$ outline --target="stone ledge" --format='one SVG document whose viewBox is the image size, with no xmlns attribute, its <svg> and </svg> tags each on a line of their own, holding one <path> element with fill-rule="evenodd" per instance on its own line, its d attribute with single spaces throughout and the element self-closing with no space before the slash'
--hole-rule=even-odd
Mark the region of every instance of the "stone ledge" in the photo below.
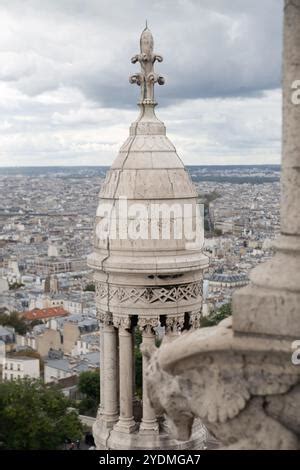
<svg viewBox="0 0 300 470">
<path fill-rule="evenodd" d="M 237 291 L 233 297 L 233 309 L 234 313 L 233 320 L 233 327 L 235 332 L 254 334 L 268 335 L 290 337 L 291 339 L 300 339 L 300 325 L 299 321 L 300 313 L 300 293 L 291 292 L 262 288 L 252 285 L 250 285 Z"/>
</svg>

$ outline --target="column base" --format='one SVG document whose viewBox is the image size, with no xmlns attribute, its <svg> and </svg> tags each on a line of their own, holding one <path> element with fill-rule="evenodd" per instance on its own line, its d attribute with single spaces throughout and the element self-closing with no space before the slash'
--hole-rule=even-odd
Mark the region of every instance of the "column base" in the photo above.
<svg viewBox="0 0 300 470">
<path fill-rule="evenodd" d="M 102 413 L 100 416 L 100 419 L 104 426 L 105 425 L 108 429 L 112 429 L 119 419 L 119 415 L 108 415 L 103 412 Z"/>
<path fill-rule="evenodd" d="M 133 417 L 131 418 L 120 418 L 118 422 L 115 424 L 114 429 L 114 430 L 119 432 L 128 433 L 126 434 L 132 433 L 136 431 L 138 426 Z"/>
<path fill-rule="evenodd" d="M 104 411 L 104 409 L 102 405 L 100 404 L 97 411 L 97 418 L 103 415 Z"/>
<path fill-rule="evenodd" d="M 159 432 L 159 425 L 156 419 L 155 420 L 151 420 L 147 421 L 143 420 L 142 421 L 140 425 L 139 432 L 141 434 L 158 434 Z"/>
<path fill-rule="evenodd" d="M 207 433 L 204 427 L 200 424 L 194 427 L 193 433 L 191 437 L 188 441 L 178 441 L 175 439 L 167 432 L 147 433 L 143 434 L 137 429 L 132 433 L 126 433 L 116 430 L 116 426 L 110 431 L 102 427 L 101 428 L 101 423 L 95 422 L 93 429 L 94 438 L 98 450 L 105 450 L 141 450 L 150 449 L 157 450 L 161 449 L 172 450 L 199 450 L 206 447 L 205 440 L 206 442 Z"/>
<path fill-rule="evenodd" d="M 97 449 L 101 450 L 108 449 L 107 442 L 113 429 L 114 423 L 103 419 L 103 415 L 97 415 L 96 421 L 94 422 L 93 427 L 93 435 L 95 443 Z"/>
</svg>

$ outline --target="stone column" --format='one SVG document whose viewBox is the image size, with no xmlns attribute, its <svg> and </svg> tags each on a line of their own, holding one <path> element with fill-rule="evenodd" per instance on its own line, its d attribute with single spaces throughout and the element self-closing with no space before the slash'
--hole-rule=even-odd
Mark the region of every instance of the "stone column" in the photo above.
<svg viewBox="0 0 300 470">
<path fill-rule="evenodd" d="M 124 432 L 131 433 L 136 429 L 136 424 L 133 415 L 133 374 L 132 351 L 132 333 L 127 327 L 131 328 L 129 323 L 129 325 L 121 321 L 119 328 L 119 380 L 120 388 L 119 386 L 120 402 L 120 413 L 119 420 L 114 429 Z"/>
<path fill-rule="evenodd" d="M 300 190 L 300 134 L 299 130 L 300 116 L 300 0 L 285 1 L 284 43 L 283 72 L 283 146 L 282 169 L 281 181 L 282 185 L 281 206 L 281 234 L 296 237 L 300 237 L 300 212 L 299 208 Z"/>
<path fill-rule="evenodd" d="M 104 386 L 103 397 L 104 401 L 102 418 L 106 423 L 108 427 L 112 427 L 117 422 L 118 418 L 118 381 L 117 358 L 117 331 L 111 322 L 107 321 L 105 322 L 103 331 L 104 365 Z"/>
<path fill-rule="evenodd" d="M 300 0 L 286 1 L 285 6 L 284 35 L 283 79 L 283 137 L 281 187 L 281 235 L 274 245 L 276 252 L 275 256 L 269 261 L 258 266 L 251 273 L 250 278 L 252 282 L 249 286 L 238 291 L 233 297 L 233 326 L 235 332 L 258 334 L 278 335 L 300 338 L 300 279 L 299 275 L 300 255 L 300 212 L 299 208 L 300 192 L 300 134 L 299 130 L 300 116 Z"/>
<path fill-rule="evenodd" d="M 104 330 L 104 325 L 102 321 L 100 324 L 100 400 L 99 413 L 101 414 L 103 413 L 104 405 Z"/>
<path fill-rule="evenodd" d="M 143 362 L 142 366 L 143 370 L 143 386 L 142 409 L 142 418 L 140 426 L 140 432 L 153 434 L 154 433 L 158 433 L 159 429 L 158 423 L 155 412 L 150 403 L 148 392 L 146 386 L 146 372 L 147 360 L 145 354 L 143 354 Z M 141 319 L 138 323 L 141 328 L 142 332 L 142 343 L 143 349 L 151 350 L 151 349 L 155 348 L 155 332 L 153 328 L 153 321 L 148 323 L 147 324 L 147 320 Z"/>
</svg>

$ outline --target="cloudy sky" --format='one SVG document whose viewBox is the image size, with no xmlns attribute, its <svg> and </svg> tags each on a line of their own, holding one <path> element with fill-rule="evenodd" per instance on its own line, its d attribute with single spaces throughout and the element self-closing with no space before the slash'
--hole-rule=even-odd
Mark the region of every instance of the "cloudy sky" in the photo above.
<svg viewBox="0 0 300 470">
<path fill-rule="evenodd" d="M 0 166 L 59 165 L 106 165 L 112 162 L 120 146 L 127 136 L 129 124 L 137 117 L 138 87 L 129 84 L 128 76 L 138 70 L 138 66 L 130 63 L 130 58 L 139 51 L 139 37 L 147 18 L 155 43 L 155 52 L 162 54 L 165 60 L 156 67 L 166 79 L 166 85 L 156 89 L 157 113 L 167 126 L 168 133 L 185 164 L 229 164 L 280 163 L 281 104 L 280 81 L 281 72 L 282 0 L 39 0 L 0 0 Z"/>
</svg>

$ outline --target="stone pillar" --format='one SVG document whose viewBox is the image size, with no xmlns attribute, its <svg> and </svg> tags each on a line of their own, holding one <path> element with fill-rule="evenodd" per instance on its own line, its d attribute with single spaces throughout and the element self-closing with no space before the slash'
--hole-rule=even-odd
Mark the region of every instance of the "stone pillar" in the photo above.
<svg viewBox="0 0 300 470">
<path fill-rule="evenodd" d="M 120 431 L 130 433 L 136 429 L 136 424 L 133 415 L 133 381 L 132 344 L 133 346 L 132 337 L 132 333 L 125 326 L 119 325 L 119 380 L 120 388 L 119 386 L 120 400 L 120 413 L 119 420 L 115 428 Z"/>
<path fill-rule="evenodd" d="M 111 322 L 105 322 L 103 331 L 104 365 L 104 386 L 103 397 L 104 401 L 103 408 L 103 412 L 102 416 L 108 427 L 112 427 L 117 422 L 118 418 L 118 381 L 117 358 L 117 331 Z"/>
<path fill-rule="evenodd" d="M 281 181 L 282 185 L 281 200 L 281 233 L 284 235 L 300 237 L 300 212 L 299 208 L 300 190 L 300 134 L 299 130 L 300 116 L 300 0 L 285 1 L 284 42 L 283 73 L 283 146 L 282 169 Z"/>
<path fill-rule="evenodd" d="M 101 321 L 100 326 L 100 400 L 99 413 L 101 414 L 103 413 L 104 405 L 104 330 L 104 325 Z"/>
<path fill-rule="evenodd" d="M 143 370 L 143 386 L 142 409 L 142 418 L 140 426 L 140 432 L 153 434 L 159 432 L 159 428 L 158 423 L 155 412 L 150 403 L 148 392 L 146 386 L 146 372 L 147 360 L 145 354 L 143 354 L 143 362 L 142 366 Z M 139 324 L 141 328 L 142 332 L 142 343 L 143 349 L 151 350 L 151 349 L 155 348 L 155 332 L 151 323 L 144 323 L 148 320 L 139 320 Z"/>
<path fill-rule="evenodd" d="M 274 244 L 277 253 L 271 260 L 258 266 L 250 274 L 251 284 L 247 287 L 238 291 L 233 297 L 233 326 L 235 332 L 255 334 L 281 335 L 287 337 L 300 338 L 300 280 L 299 276 L 300 254 L 300 212 L 299 208 L 300 192 L 300 134 L 299 130 L 300 116 L 300 0 L 289 1 L 285 0 L 284 40 L 283 75 L 283 135 L 282 158 L 281 191 L 281 236 Z"/>
</svg>

